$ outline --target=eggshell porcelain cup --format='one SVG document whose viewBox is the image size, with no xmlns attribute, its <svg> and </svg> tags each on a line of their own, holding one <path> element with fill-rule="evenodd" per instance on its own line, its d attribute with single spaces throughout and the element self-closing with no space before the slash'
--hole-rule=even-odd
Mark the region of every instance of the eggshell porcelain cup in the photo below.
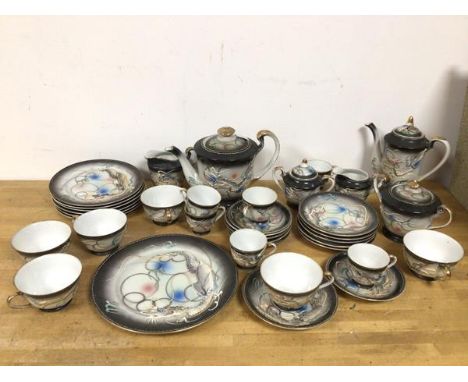
<svg viewBox="0 0 468 382">
<path fill-rule="evenodd" d="M 180 187 L 172 185 L 159 185 L 161 186 L 150 187 L 143 192 L 140 197 L 142 203 L 146 214 L 154 223 L 164 225 L 170 224 L 177 220 L 181 213 L 182 212 L 185 199 L 185 190 Z"/>
<path fill-rule="evenodd" d="M 23 228 L 14 235 L 11 240 L 12 247 L 20 254 L 24 256 L 27 261 L 41 255 L 63 251 L 69 244 L 71 233 L 71 228 L 65 223 L 53 220 L 49 220 L 47 221 L 42 221 L 30 224 Z"/>
<path fill-rule="evenodd" d="M 397 261 L 396 255 L 389 255 L 384 249 L 372 244 L 360 243 L 349 246 L 347 253 L 350 266 L 349 267 L 351 278 L 359 284 L 365 286 L 372 286 L 384 280 L 387 270 L 395 265 Z"/>
<path fill-rule="evenodd" d="M 207 217 L 215 215 L 219 207 L 221 200 L 221 194 L 214 188 L 209 186 L 203 185 L 197 185 L 189 188 L 186 193 L 186 197 L 185 212 L 192 217 L 197 218 Z"/>
<path fill-rule="evenodd" d="M 273 243 L 268 243 L 266 235 L 259 231 L 254 229 L 240 229 L 231 233 L 230 238 L 231 254 L 237 265 L 243 268 L 253 268 L 257 265 L 264 255 L 267 247 L 272 247 L 267 256 L 273 254 L 276 250 L 276 245 Z"/>
<path fill-rule="evenodd" d="M 451 277 L 452 270 L 455 266 L 464 256 L 464 250 L 460 243 L 449 236 L 440 232 L 429 230 L 414 230 L 403 236 L 404 252 L 405 259 L 410 269 L 419 277 L 429 281 L 436 280 L 444 280 Z"/>
<path fill-rule="evenodd" d="M 74 221 L 73 228 L 86 248 L 92 252 L 98 254 L 107 254 L 118 248 L 126 228 L 127 222 L 127 218 L 126 214 L 116 209 L 97 209 L 81 215 Z"/>
<path fill-rule="evenodd" d="M 244 215 L 251 220 L 257 222 L 264 222 L 268 221 L 269 217 L 268 213 L 268 209 L 272 204 L 276 202 L 277 198 L 277 193 L 270 188 L 266 187 L 249 187 L 242 193 L 242 197 L 245 204 L 243 211 Z"/>
<path fill-rule="evenodd" d="M 76 291 L 79 278 L 81 274 L 82 268 L 81 262 L 74 256 L 68 254 L 58 253 L 44 255 L 32 260 L 21 267 L 16 274 L 14 278 L 14 284 L 19 292 L 8 297 L 7 302 L 10 307 L 16 309 L 25 308 L 31 306 L 46 311 L 55 311 L 63 308 L 70 303 Z M 15 300 L 23 298 L 25 300 L 21 303 L 15 303 Z"/>
<path fill-rule="evenodd" d="M 323 282 L 324 274 L 321 267 L 312 259 L 301 254 L 289 252 L 284 252 L 272 255 L 268 257 L 261 263 L 260 270 L 261 276 L 274 303 L 283 309 L 290 310 L 298 309 L 308 303 L 315 292 L 330 285 L 335 281 L 333 277 L 328 271 L 325 275 L 328 281 Z"/>
</svg>

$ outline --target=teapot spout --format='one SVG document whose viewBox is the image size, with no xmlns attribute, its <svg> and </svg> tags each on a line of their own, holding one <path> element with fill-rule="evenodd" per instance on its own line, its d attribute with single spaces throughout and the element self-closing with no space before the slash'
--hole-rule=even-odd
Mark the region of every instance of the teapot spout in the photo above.
<svg viewBox="0 0 468 382">
<path fill-rule="evenodd" d="M 377 128 L 374 123 L 371 122 L 365 125 L 371 132 L 373 137 L 374 143 L 373 155 L 372 160 L 372 166 L 374 173 L 381 173 L 381 165 L 383 153 L 383 149 L 382 149 L 380 136 Z"/>
<path fill-rule="evenodd" d="M 174 146 L 165 147 L 165 151 L 169 152 L 177 157 L 181 165 L 184 176 L 188 184 L 192 186 L 204 184 L 201 180 L 196 170 L 192 165 L 185 155 L 181 151 L 181 150 Z"/>
</svg>

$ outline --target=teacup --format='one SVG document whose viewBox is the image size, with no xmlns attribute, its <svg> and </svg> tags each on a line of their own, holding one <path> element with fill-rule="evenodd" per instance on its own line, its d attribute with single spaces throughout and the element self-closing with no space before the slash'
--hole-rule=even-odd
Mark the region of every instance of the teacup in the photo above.
<svg viewBox="0 0 468 382">
<path fill-rule="evenodd" d="M 185 189 L 172 185 L 161 185 L 148 188 L 141 194 L 140 198 L 146 214 L 154 223 L 162 225 L 170 224 L 177 220 L 182 212 L 185 199 Z"/>
<path fill-rule="evenodd" d="M 366 171 L 358 169 L 340 169 L 337 173 L 335 177 L 335 191 L 342 193 L 350 194 L 365 200 L 368 196 L 372 186 L 372 181 L 369 175 Z"/>
<path fill-rule="evenodd" d="M 444 280 L 451 277 L 452 268 L 464 257 L 464 250 L 460 243 L 449 236 L 440 232 L 425 229 L 423 230 L 414 230 L 408 233 L 403 237 L 404 251 L 405 258 L 410 270 L 420 277 L 427 280 Z"/>
<path fill-rule="evenodd" d="M 65 223 L 59 221 L 49 220 L 47 221 L 42 221 L 30 224 L 23 228 L 14 235 L 11 240 L 12 247 L 19 253 L 24 256 L 27 261 L 39 256 L 51 253 L 55 253 L 63 251 L 69 244 L 71 233 L 71 228 Z"/>
<path fill-rule="evenodd" d="M 187 223 L 194 233 L 199 234 L 206 234 L 210 232 L 213 226 L 224 214 L 226 210 L 224 206 L 219 206 L 216 211 L 214 215 L 205 217 L 200 217 L 192 216 L 186 212 L 185 214 Z"/>
<path fill-rule="evenodd" d="M 397 260 L 396 256 L 390 255 L 382 248 L 372 244 L 364 243 L 360 243 L 349 246 L 347 253 L 350 266 L 349 269 L 351 278 L 360 285 L 372 287 L 383 280 L 389 268 L 393 267 L 396 264 Z"/>
<path fill-rule="evenodd" d="M 14 284 L 18 290 L 16 294 L 8 297 L 7 302 L 10 307 L 16 309 L 25 308 L 31 306 L 44 311 L 56 311 L 61 309 L 70 303 L 76 291 L 82 268 L 80 260 L 74 256 L 68 254 L 58 253 L 53 253 L 39 257 L 28 262 L 19 269 L 14 278 Z M 24 298 L 26 303 L 15 303 L 14 300 L 18 298 Z"/>
<path fill-rule="evenodd" d="M 245 204 L 243 211 L 244 216 L 253 221 L 258 222 L 265 222 L 269 220 L 269 216 L 268 212 L 270 207 L 275 203 L 277 199 L 277 195 L 275 191 L 270 188 L 266 187 L 261 187 L 257 186 L 248 188 L 242 193 L 242 197 Z"/>
<path fill-rule="evenodd" d="M 321 176 L 327 175 L 331 175 L 334 166 L 328 162 L 324 160 L 316 159 L 310 159 L 312 160 L 308 160 L 308 164 L 313 168 L 314 168 L 317 173 Z"/>
<path fill-rule="evenodd" d="M 104 255 L 112 252 L 117 249 L 124 234 L 127 223 L 127 218 L 126 214 L 116 209 L 97 209 L 83 214 L 74 220 L 73 228 L 87 249 L 96 254 Z"/>
<path fill-rule="evenodd" d="M 197 185 L 189 188 L 186 193 L 186 197 L 185 212 L 189 214 L 190 216 L 200 218 L 209 217 L 215 215 L 218 209 L 219 205 L 221 201 L 221 194 L 214 188 L 209 186 L 203 185 Z"/>
<path fill-rule="evenodd" d="M 321 267 L 315 261 L 308 257 L 300 254 L 289 252 L 272 254 L 263 261 L 260 267 L 260 274 L 267 288 L 269 294 L 273 302 L 282 309 L 291 310 L 298 309 L 308 303 L 315 292 L 330 285 L 334 282 L 333 276 L 327 271 L 325 275 L 328 281 L 323 282 L 324 274 Z"/>
<path fill-rule="evenodd" d="M 264 255 L 265 251 L 268 246 L 272 248 L 270 252 L 266 255 L 268 256 L 272 254 L 276 251 L 276 246 L 274 243 L 268 242 L 265 234 L 255 229 L 240 229 L 231 233 L 230 238 L 231 254 L 237 265 L 243 268 L 251 268 L 256 267 L 259 262 Z"/>
</svg>

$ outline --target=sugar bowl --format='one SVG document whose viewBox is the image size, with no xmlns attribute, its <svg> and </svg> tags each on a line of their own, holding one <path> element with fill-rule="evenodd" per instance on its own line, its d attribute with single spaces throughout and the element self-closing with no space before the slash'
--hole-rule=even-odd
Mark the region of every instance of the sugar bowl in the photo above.
<svg viewBox="0 0 468 382">
<path fill-rule="evenodd" d="M 282 166 L 278 166 L 273 169 L 273 178 L 275 182 L 285 193 L 288 203 L 292 205 L 298 205 L 300 201 L 309 195 L 321 191 L 329 191 L 333 189 L 335 185 L 334 179 L 329 175 L 320 176 L 307 159 L 303 159 L 301 163 L 290 170 L 287 173 Z"/>
</svg>

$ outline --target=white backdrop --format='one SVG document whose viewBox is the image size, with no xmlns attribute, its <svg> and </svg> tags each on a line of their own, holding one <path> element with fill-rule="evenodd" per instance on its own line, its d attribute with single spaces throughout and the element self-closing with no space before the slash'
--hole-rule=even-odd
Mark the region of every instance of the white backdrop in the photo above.
<svg viewBox="0 0 468 382">
<path fill-rule="evenodd" d="M 369 168 L 371 137 L 360 126 L 372 120 L 384 132 L 405 122 L 408 115 L 413 114 L 417 125 L 429 136 L 445 135 L 455 147 L 468 78 L 468 18 L 463 16 L 445 17 L 182 17 L 0 17 L 0 179 L 48 179 L 61 168 L 73 162 L 94 158 L 122 159 L 145 169 L 144 154 L 148 149 L 160 149 L 171 144 L 184 148 L 203 136 L 215 133 L 219 126 L 233 126 L 242 135 L 254 137 L 257 130 L 270 129 L 277 133 L 283 146 L 278 163 L 290 167 L 304 157 L 326 159 L 344 167 Z M 437 176 L 447 184 L 450 174 L 450 162 Z M 272 151 L 269 145 L 259 160 L 266 160 Z M 437 148 L 427 161 L 433 162 L 440 154 Z"/>
</svg>

